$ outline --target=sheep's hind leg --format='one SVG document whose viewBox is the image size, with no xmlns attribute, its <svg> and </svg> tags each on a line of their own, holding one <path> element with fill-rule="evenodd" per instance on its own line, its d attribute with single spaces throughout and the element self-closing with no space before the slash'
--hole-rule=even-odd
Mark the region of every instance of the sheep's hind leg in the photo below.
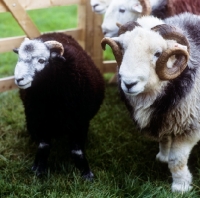
<svg viewBox="0 0 200 198">
<path fill-rule="evenodd" d="M 34 163 L 32 167 L 32 170 L 35 171 L 37 176 L 40 176 L 46 172 L 47 168 L 47 162 L 50 151 L 50 145 L 48 143 L 44 142 L 40 142 L 35 158 Z"/>
<path fill-rule="evenodd" d="M 187 164 L 189 156 L 190 153 L 195 144 L 197 143 L 199 139 L 196 137 L 193 138 L 189 137 L 177 137 L 176 135 L 172 141 L 171 149 L 169 154 L 169 158 L 168 165 L 170 170 L 172 174 L 173 181 L 172 186 L 172 191 L 175 192 L 186 192 L 190 190 L 191 190 L 192 186 L 191 187 L 192 180 L 192 176 L 188 168 Z"/>
<path fill-rule="evenodd" d="M 160 142 L 159 143 L 159 153 L 156 155 L 156 159 L 162 162 L 167 163 L 168 161 L 169 154 L 171 146 L 172 140 L 171 136 L 164 136 Z"/>
</svg>

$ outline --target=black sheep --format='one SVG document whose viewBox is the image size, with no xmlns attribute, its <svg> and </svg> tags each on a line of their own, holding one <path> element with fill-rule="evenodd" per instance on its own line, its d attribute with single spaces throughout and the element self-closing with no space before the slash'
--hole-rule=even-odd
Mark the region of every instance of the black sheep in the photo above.
<svg viewBox="0 0 200 198">
<path fill-rule="evenodd" d="M 38 176 L 45 172 L 52 138 L 56 138 L 62 136 L 68 139 L 70 151 L 76 167 L 80 170 L 83 177 L 89 179 L 93 178 L 93 174 L 90 170 L 87 160 L 85 156 L 84 148 L 90 121 L 98 111 L 103 100 L 104 96 L 104 81 L 100 72 L 91 59 L 78 43 L 70 36 L 60 33 L 48 33 L 32 40 L 26 38 L 19 48 L 14 50 L 19 56 L 15 71 L 15 82 L 20 89 L 20 94 L 25 110 L 27 128 L 31 135 L 39 144 L 34 163 L 32 168 Z"/>
</svg>

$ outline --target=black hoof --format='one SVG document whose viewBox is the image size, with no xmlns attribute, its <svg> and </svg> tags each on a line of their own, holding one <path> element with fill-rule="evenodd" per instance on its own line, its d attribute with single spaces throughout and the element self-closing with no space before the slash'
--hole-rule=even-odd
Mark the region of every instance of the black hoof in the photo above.
<svg viewBox="0 0 200 198">
<path fill-rule="evenodd" d="M 87 181 L 93 181 L 94 178 L 94 174 L 90 171 L 86 173 L 82 173 L 82 178 Z"/>
<path fill-rule="evenodd" d="M 40 177 L 46 174 L 47 172 L 47 168 L 43 166 L 39 165 L 33 165 L 31 169 L 33 170 L 31 171 L 34 171 L 37 177 Z"/>
</svg>

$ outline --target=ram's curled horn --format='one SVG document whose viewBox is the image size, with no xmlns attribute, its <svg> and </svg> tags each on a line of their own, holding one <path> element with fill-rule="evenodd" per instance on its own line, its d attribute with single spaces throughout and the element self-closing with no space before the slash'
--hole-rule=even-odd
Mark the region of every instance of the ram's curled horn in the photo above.
<svg viewBox="0 0 200 198">
<path fill-rule="evenodd" d="M 60 51 L 60 55 L 63 55 L 64 52 L 64 48 L 62 44 L 56 41 L 48 41 L 44 42 L 50 49 L 55 48 L 59 49 Z"/>
<path fill-rule="evenodd" d="M 159 32 L 161 36 L 165 39 L 170 40 L 174 40 L 178 43 L 182 45 L 187 46 L 187 50 L 183 48 L 178 45 L 168 49 L 161 54 L 156 63 L 156 71 L 158 75 L 161 80 L 171 80 L 179 76 L 187 66 L 187 63 L 189 59 L 189 55 L 190 49 L 189 43 L 184 35 L 174 27 L 164 24 L 163 25 L 159 25 L 152 28 L 153 31 Z M 175 55 L 176 59 L 177 59 L 172 67 L 170 68 L 167 67 L 167 63 L 169 58 L 174 55 Z"/>
<path fill-rule="evenodd" d="M 103 50 L 105 50 L 105 47 L 107 43 L 111 48 L 112 50 L 118 65 L 119 66 L 121 65 L 122 59 L 122 54 L 119 44 L 116 42 L 111 38 L 106 37 L 102 39 L 101 44 Z"/>
<path fill-rule="evenodd" d="M 156 72 L 160 79 L 163 80 L 170 80 L 174 79 L 180 75 L 183 71 L 186 68 L 189 57 L 189 55 L 187 51 L 182 48 L 178 47 L 173 47 L 175 48 L 168 49 L 162 53 L 162 54 L 158 59 L 156 63 Z M 177 58 L 178 57 L 174 64 L 172 68 L 168 68 L 167 66 L 167 62 L 170 57 L 173 56 L 174 54 Z"/>
<path fill-rule="evenodd" d="M 143 10 L 141 14 L 147 16 L 151 14 L 152 8 L 151 10 L 151 5 L 149 0 L 140 0 L 141 5 L 143 9 Z"/>
<path fill-rule="evenodd" d="M 135 27 L 140 26 L 141 28 L 141 25 L 135 21 L 132 21 L 128 22 L 123 25 L 119 24 L 118 22 L 117 25 L 119 28 L 118 32 L 118 36 L 125 33 L 127 31 L 132 31 Z"/>
</svg>

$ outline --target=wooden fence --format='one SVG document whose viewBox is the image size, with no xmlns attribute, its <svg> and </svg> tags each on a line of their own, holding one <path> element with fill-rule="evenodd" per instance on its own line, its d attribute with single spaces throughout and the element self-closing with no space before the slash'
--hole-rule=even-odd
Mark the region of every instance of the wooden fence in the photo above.
<svg viewBox="0 0 200 198">
<path fill-rule="evenodd" d="M 15 48 L 19 47 L 21 43 L 25 37 L 33 38 L 39 36 L 41 33 L 31 19 L 25 10 L 31 10 L 43 8 L 47 8 L 55 6 L 65 6 L 75 4 L 77 4 L 78 8 L 78 24 L 77 28 L 64 30 L 57 30 L 57 32 L 62 32 L 73 36 L 92 58 L 95 63 L 102 73 L 115 72 L 116 70 L 116 61 L 103 61 L 103 52 L 100 45 L 100 42 L 103 37 L 101 30 L 102 15 L 98 15 L 92 12 L 89 0 L 0 0 L 0 12 L 10 12 L 15 19 L 23 30 L 26 35 L 22 36 L 12 37 L 0 39 L 0 53 L 12 51 Z M 8 90 L 17 88 L 14 82 L 14 76 L 9 76 L 11 77 L 0 78 L 0 92 L 6 91 Z"/>
</svg>

